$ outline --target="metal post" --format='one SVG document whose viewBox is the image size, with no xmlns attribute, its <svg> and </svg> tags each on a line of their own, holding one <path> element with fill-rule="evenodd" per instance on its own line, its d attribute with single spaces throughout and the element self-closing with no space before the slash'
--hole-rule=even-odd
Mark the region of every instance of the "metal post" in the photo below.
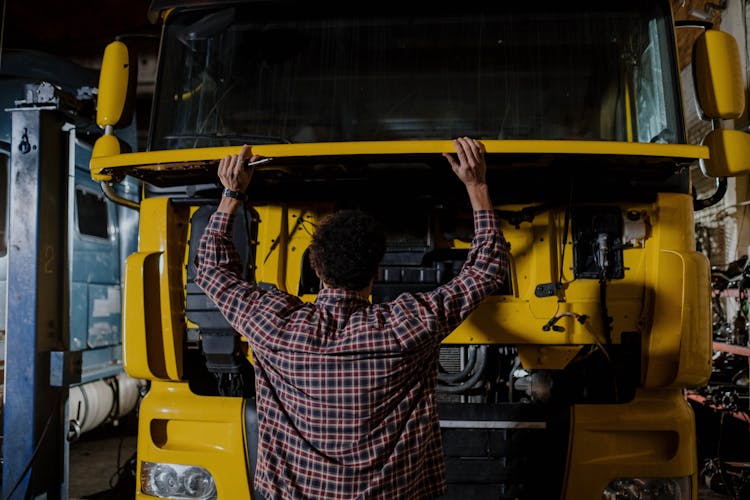
<svg viewBox="0 0 750 500">
<path fill-rule="evenodd" d="M 3 440 L 3 499 L 44 498 L 48 499 L 67 498 L 67 473 L 68 444 L 66 440 L 65 413 L 68 391 L 66 384 L 53 382 L 59 377 L 60 364 L 64 364 L 68 341 L 68 277 L 66 265 L 67 211 L 67 156 L 60 112 L 42 108 L 12 109 L 12 136 L 9 183 L 8 274 L 5 376 L 5 396 Z"/>
</svg>

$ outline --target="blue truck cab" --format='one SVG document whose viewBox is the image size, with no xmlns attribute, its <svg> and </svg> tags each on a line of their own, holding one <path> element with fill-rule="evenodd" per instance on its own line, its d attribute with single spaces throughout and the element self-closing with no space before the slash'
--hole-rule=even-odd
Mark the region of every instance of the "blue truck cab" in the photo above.
<svg viewBox="0 0 750 500">
<path fill-rule="evenodd" d="M 12 138 L 12 110 L 22 106 L 71 107 L 74 111 L 64 121 L 61 132 L 67 135 L 67 147 L 61 147 L 59 152 L 51 152 L 60 168 L 68 170 L 66 242 L 68 295 L 67 322 L 68 340 L 62 348 L 71 352 L 80 351 L 80 378 L 71 386 L 68 412 L 73 438 L 111 419 L 120 417 L 133 410 L 138 398 L 138 382 L 124 374 L 122 363 L 122 323 L 121 302 L 122 268 L 125 257 L 137 249 L 138 212 L 114 203 L 105 196 L 100 185 L 91 179 L 88 166 L 94 142 L 101 132 L 91 116 L 96 98 L 97 72 L 48 54 L 29 51 L 7 51 L 3 56 L 0 74 L 0 191 L 0 334 L 2 362 L 5 367 L 5 340 L 8 317 L 8 271 L 10 168 L 12 155 L 24 154 L 24 141 L 14 145 Z M 136 128 L 134 119 L 120 130 L 122 140 L 136 150 Z M 138 196 L 139 183 L 130 181 L 117 185 L 117 194 L 125 198 Z M 40 213 L 40 217 L 55 217 L 60 215 Z M 27 224 L 36 224 L 36 220 L 26 220 Z"/>
</svg>

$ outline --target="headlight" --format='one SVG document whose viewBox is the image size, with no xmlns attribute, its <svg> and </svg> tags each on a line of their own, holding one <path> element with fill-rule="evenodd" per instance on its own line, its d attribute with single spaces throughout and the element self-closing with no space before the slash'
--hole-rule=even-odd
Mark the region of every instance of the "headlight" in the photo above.
<svg viewBox="0 0 750 500">
<path fill-rule="evenodd" d="M 683 477 L 679 478 L 620 478 L 610 482 L 603 492 L 602 496 L 602 500 L 690 500 L 691 496 L 692 482 L 690 477 Z"/>
<path fill-rule="evenodd" d="M 143 462 L 141 468 L 141 489 L 143 493 L 157 497 L 179 499 L 215 500 L 217 496 L 216 489 L 213 477 L 205 468 L 196 466 L 160 463 Z"/>
</svg>

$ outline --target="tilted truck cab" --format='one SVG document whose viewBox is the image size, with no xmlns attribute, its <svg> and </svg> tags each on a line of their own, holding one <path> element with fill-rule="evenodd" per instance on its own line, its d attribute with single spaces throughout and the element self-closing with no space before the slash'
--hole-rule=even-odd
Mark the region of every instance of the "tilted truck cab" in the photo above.
<svg viewBox="0 0 750 500">
<path fill-rule="evenodd" d="M 139 249 L 128 258 L 124 309 L 125 365 L 131 376 L 150 380 L 150 388 L 140 407 L 137 498 L 252 498 L 257 433 L 251 351 L 193 282 L 196 243 L 220 197 L 217 161 L 245 144 L 272 161 L 258 167 L 248 192 L 251 201 L 234 228 L 247 279 L 313 300 L 320 286 L 305 254 L 318 220 L 336 209 L 358 207 L 373 213 L 387 227 L 388 245 L 372 294 L 373 303 L 390 299 L 401 293 L 431 289 L 453 277 L 464 261 L 473 233 L 468 198 L 441 153 L 454 151 L 451 139 L 461 135 L 481 139 L 485 146 L 490 188 L 512 255 L 506 287 L 490 297 L 446 339 L 441 350 L 438 394 L 449 498 L 697 498 L 694 418 L 682 390 L 705 383 L 710 371 L 711 337 L 708 260 L 694 248 L 693 211 L 710 203 L 692 196 L 693 165 L 718 178 L 746 173 L 747 136 L 717 127 L 702 146 L 687 144 L 671 9 L 667 2 L 584 2 L 554 6 L 468 4 L 438 12 L 409 6 L 327 10 L 304 4 L 273 2 L 154 2 L 151 13 L 164 24 L 148 152 L 121 154 L 112 133 L 96 146 L 91 173 L 107 189 L 128 176 L 143 181 Z M 723 33 L 709 30 L 696 42 L 698 95 L 707 119 L 737 118 L 745 108 L 736 44 Z M 105 60 L 99 92 L 113 91 L 99 123 L 110 132 L 117 121 L 127 50 L 120 43 Z"/>
</svg>

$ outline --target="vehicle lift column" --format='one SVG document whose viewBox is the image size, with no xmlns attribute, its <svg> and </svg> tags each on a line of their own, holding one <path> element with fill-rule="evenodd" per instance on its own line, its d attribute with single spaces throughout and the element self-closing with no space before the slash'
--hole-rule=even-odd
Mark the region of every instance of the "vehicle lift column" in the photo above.
<svg viewBox="0 0 750 500">
<path fill-rule="evenodd" d="M 67 498 L 68 452 L 66 412 L 69 386 L 80 372 L 80 354 L 69 352 L 69 278 L 67 264 L 68 157 L 64 114 L 51 105 L 12 108 L 12 131 L 9 180 L 9 199 L 6 350 L 2 456 L 3 460 L 2 499 L 44 498 L 49 499 Z"/>
</svg>

